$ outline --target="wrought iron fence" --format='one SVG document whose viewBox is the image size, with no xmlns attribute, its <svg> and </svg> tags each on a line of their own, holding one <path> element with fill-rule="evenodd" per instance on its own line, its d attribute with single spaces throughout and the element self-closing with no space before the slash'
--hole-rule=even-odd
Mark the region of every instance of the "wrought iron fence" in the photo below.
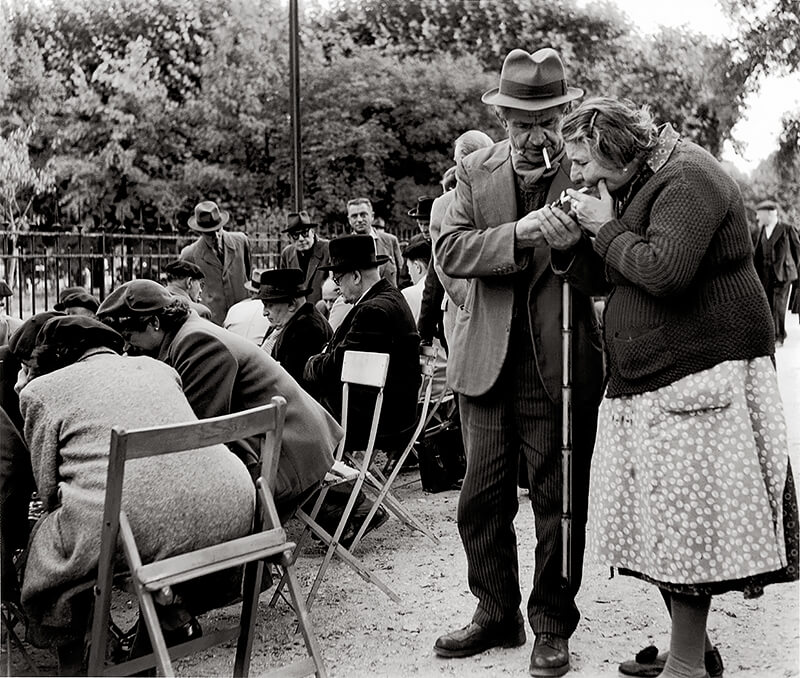
<svg viewBox="0 0 800 678">
<path fill-rule="evenodd" d="M 0 278 L 7 280 L 14 290 L 14 296 L 8 300 L 8 313 L 22 317 L 50 308 L 57 300 L 61 288 L 82 285 L 101 300 L 119 284 L 137 278 L 162 279 L 162 266 L 177 258 L 181 248 L 195 240 L 197 235 L 154 235 L 119 233 L 75 233 L 32 231 L 23 232 L 0 230 Z M 280 239 L 262 234 L 249 235 L 253 268 L 271 268 L 277 266 L 281 243 Z"/>
</svg>

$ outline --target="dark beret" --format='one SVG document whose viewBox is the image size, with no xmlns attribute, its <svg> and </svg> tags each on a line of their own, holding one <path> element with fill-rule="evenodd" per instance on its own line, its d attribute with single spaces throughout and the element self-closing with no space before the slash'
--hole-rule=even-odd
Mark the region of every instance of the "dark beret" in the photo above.
<svg viewBox="0 0 800 678">
<path fill-rule="evenodd" d="M 49 345 L 74 345 L 80 342 L 85 342 L 90 347 L 108 347 L 120 353 L 124 347 L 124 339 L 120 334 L 107 325 L 93 318 L 85 316 L 58 316 L 49 319 L 37 334 L 36 341 L 36 346 Z"/>
<path fill-rule="evenodd" d="M 101 304 L 97 312 L 98 316 L 124 317 L 152 313 L 170 305 L 175 298 L 161 285 L 151 280 L 141 279 L 125 283 L 113 291 Z"/>
<path fill-rule="evenodd" d="M 200 267 L 193 263 L 187 261 L 179 260 L 168 263 L 164 268 L 165 273 L 176 278 L 181 277 L 187 277 L 193 279 L 202 279 L 205 277 L 203 272 Z"/>
<path fill-rule="evenodd" d="M 82 307 L 90 310 L 96 313 L 100 304 L 96 297 L 84 291 L 85 292 L 76 292 L 66 295 L 62 295 L 59 303 L 55 304 L 53 308 L 57 311 L 63 311 L 67 308 L 72 307 Z"/>
<path fill-rule="evenodd" d="M 53 318 L 58 317 L 66 317 L 64 313 L 53 311 L 46 311 L 34 315 L 25 320 L 23 323 L 11 337 L 9 341 L 9 349 L 18 360 L 25 362 L 30 360 L 36 344 L 37 337 L 40 331 L 47 322 Z"/>
</svg>

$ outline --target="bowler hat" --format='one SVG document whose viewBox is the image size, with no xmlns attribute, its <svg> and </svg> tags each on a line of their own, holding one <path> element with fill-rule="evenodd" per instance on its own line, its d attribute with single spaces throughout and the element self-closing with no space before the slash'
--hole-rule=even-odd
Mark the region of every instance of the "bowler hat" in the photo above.
<svg viewBox="0 0 800 678">
<path fill-rule="evenodd" d="M 5 280 L 0 279 L 0 297 L 5 297 L 12 296 L 13 292 L 10 286 L 6 282 Z"/>
<path fill-rule="evenodd" d="M 192 262 L 182 260 L 178 260 L 169 263 L 164 267 L 164 271 L 170 276 L 177 278 L 182 278 L 182 277 L 199 280 L 204 279 L 205 276 L 201 268 Z"/>
<path fill-rule="evenodd" d="M 216 203 L 212 201 L 204 201 L 196 205 L 194 209 L 194 216 L 188 219 L 188 224 L 191 229 L 203 233 L 207 233 L 216 231 L 222 228 L 229 220 L 229 213 L 225 211 L 221 211 Z"/>
<path fill-rule="evenodd" d="M 133 315 L 142 315 L 155 312 L 169 306 L 175 298 L 161 285 L 152 280 L 138 279 L 125 283 L 114 290 L 102 303 L 97 312 L 98 317 L 108 316 L 115 317 L 125 317 Z"/>
<path fill-rule="evenodd" d="M 53 311 L 44 311 L 36 314 L 26 319 L 20 327 L 12 335 L 9 341 L 8 347 L 11 353 L 20 361 L 25 362 L 30 360 L 36 344 L 36 340 L 39 333 L 45 324 L 54 317 L 66 317 L 64 313 Z"/>
<path fill-rule="evenodd" d="M 759 211 L 766 210 L 771 211 L 775 211 L 779 208 L 775 201 L 768 199 L 761 201 L 756 207 L 756 210 Z"/>
<path fill-rule="evenodd" d="M 295 231 L 304 230 L 317 226 L 317 224 L 312 221 L 306 211 L 300 211 L 287 214 L 286 228 L 281 232 L 288 233 Z"/>
<path fill-rule="evenodd" d="M 417 199 L 417 204 L 415 208 L 407 212 L 408 216 L 421 220 L 430 220 L 432 204 L 433 204 L 435 198 L 428 196 L 422 196 Z"/>
<path fill-rule="evenodd" d="M 86 316 L 56 316 L 47 320 L 36 336 L 36 346 L 51 344 L 73 345 L 78 341 L 82 340 L 94 347 L 108 347 L 118 352 L 122 351 L 125 343 L 123 337 L 116 331 L 99 320 Z"/>
<path fill-rule="evenodd" d="M 514 49 L 505 58 L 501 72 L 499 86 L 484 93 L 481 100 L 485 103 L 528 111 L 536 111 L 558 106 L 581 97 L 584 93 L 583 89 L 567 86 L 563 63 L 557 51 L 551 48 L 546 48 L 529 53 L 521 49 Z"/>
<path fill-rule="evenodd" d="M 274 302 L 289 301 L 298 297 L 306 296 L 311 292 L 311 287 L 304 287 L 305 276 L 302 270 L 297 268 L 267 270 L 262 273 L 259 292 L 259 298 L 266 302 Z"/>
<path fill-rule="evenodd" d="M 402 253 L 404 258 L 408 260 L 423 260 L 430 261 L 432 254 L 431 242 L 425 238 L 421 233 L 411 238 Z"/>
<path fill-rule="evenodd" d="M 244 283 L 244 288 L 252 292 L 258 292 L 261 284 L 261 277 L 263 273 L 267 269 L 252 269 L 250 279 Z"/>
<path fill-rule="evenodd" d="M 54 310 L 59 311 L 63 311 L 70 307 L 82 307 L 96 313 L 100 304 L 97 298 L 84 290 L 60 295 L 60 301 L 53 306 Z"/>
<path fill-rule="evenodd" d="M 329 270 L 335 272 L 345 272 L 378 267 L 390 259 L 385 255 L 376 255 L 374 241 L 371 235 L 365 234 L 352 234 L 338 237 L 331 240 L 329 244 L 329 249 L 331 264 L 318 267 L 322 270 Z"/>
</svg>

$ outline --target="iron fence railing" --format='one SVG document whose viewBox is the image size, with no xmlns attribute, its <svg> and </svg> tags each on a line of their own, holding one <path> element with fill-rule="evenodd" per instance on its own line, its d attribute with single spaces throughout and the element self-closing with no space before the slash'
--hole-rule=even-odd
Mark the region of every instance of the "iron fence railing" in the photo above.
<svg viewBox="0 0 800 678">
<path fill-rule="evenodd" d="M 0 278 L 5 279 L 14 290 L 14 296 L 8 300 L 8 313 L 22 317 L 50 308 L 57 301 L 60 289 L 81 284 L 101 300 L 119 284 L 135 278 L 162 279 L 162 266 L 176 258 L 183 247 L 195 240 L 197 236 L 171 234 L 151 235 L 107 232 L 87 233 L 0 230 Z M 271 268 L 277 266 L 282 243 L 279 239 L 262 234 L 252 234 L 250 238 L 252 264 L 254 268 Z"/>
</svg>

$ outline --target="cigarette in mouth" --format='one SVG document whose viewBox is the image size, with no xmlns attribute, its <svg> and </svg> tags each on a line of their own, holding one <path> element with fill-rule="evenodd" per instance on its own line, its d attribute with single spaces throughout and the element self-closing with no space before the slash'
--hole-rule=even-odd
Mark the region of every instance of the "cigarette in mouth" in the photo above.
<svg viewBox="0 0 800 678">
<path fill-rule="evenodd" d="M 546 166 L 547 169 L 551 169 L 552 167 L 550 159 L 546 148 L 543 148 L 542 151 L 543 156 Z"/>
</svg>

